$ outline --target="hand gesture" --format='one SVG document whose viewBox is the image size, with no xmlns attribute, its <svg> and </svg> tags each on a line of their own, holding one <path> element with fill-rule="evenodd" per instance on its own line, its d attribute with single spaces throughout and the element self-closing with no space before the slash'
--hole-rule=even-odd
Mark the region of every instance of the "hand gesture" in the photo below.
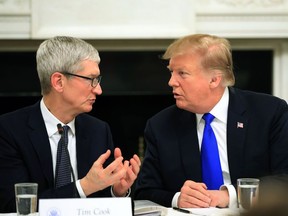
<svg viewBox="0 0 288 216">
<path fill-rule="evenodd" d="M 121 155 L 118 157 L 104 169 L 103 165 L 105 162 L 109 157 L 112 151 L 108 150 L 103 154 L 96 160 L 91 168 L 85 177 L 80 180 L 80 183 L 83 190 L 86 196 L 103 189 L 116 183 L 117 182 L 121 181 L 121 179 L 125 178 L 129 164 L 128 162 L 124 162 L 124 164 L 122 164 L 123 158 Z"/>
<path fill-rule="evenodd" d="M 140 170 L 141 162 L 139 157 L 138 157 L 135 153 L 132 158 L 128 161 L 125 161 L 124 164 L 121 165 L 117 168 L 120 170 L 124 167 L 122 166 L 126 166 L 126 162 L 129 166 L 125 175 L 121 178 L 119 182 L 115 183 L 113 186 L 113 191 L 116 196 L 125 196 L 127 192 L 134 182 L 135 181 Z M 114 154 L 115 160 L 119 158 L 122 158 L 122 154 L 120 149 L 119 148 L 115 148 Z M 117 169 L 116 173 L 118 171 Z"/>
</svg>

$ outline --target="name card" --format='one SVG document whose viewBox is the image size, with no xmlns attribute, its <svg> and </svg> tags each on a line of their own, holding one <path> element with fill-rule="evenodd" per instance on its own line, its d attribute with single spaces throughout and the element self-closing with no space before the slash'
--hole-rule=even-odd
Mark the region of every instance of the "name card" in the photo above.
<svg viewBox="0 0 288 216">
<path fill-rule="evenodd" d="M 120 216 L 118 215 L 132 216 L 132 206 L 130 197 L 124 197 L 118 198 L 115 197 L 111 198 L 82 198 L 52 199 L 39 199 L 39 215 L 42 216 Z"/>
</svg>

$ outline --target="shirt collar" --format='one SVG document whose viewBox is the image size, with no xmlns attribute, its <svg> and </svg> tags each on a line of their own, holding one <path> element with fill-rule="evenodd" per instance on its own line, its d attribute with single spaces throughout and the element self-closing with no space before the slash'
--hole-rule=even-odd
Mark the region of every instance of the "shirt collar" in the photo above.
<svg viewBox="0 0 288 216">
<path fill-rule="evenodd" d="M 227 122 L 228 102 L 229 104 L 229 91 L 227 87 L 226 87 L 222 96 L 220 100 L 213 108 L 210 112 L 211 114 L 215 116 L 215 118 L 226 124 Z M 196 112 L 197 125 L 199 124 L 202 118 L 203 114 L 197 114 Z"/>
<path fill-rule="evenodd" d="M 40 109 L 44 120 L 48 135 L 50 137 L 55 134 L 58 133 L 57 124 L 65 125 L 64 123 L 59 120 L 49 111 L 44 102 L 43 98 L 42 97 L 40 104 Z M 75 119 L 72 120 L 72 121 L 67 124 L 65 124 L 69 126 L 73 136 L 75 133 Z"/>
</svg>

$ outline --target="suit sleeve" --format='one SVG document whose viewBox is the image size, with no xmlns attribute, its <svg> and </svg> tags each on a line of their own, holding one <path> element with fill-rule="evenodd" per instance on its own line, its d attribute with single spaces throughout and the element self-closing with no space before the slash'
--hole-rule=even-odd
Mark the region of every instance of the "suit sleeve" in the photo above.
<svg viewBox="0 0 288 216">
<path fill-rule="evenodd" d="M 145 158 L 142 165 L 140 175 L 139 173 L 138 179 L 136 183 L 135 197 L 136 199 L 151 200 L 164 206 L 171 207 L 171 203 L 175 192 L 167 190 L 167 188 L 164 188 L 165 183 L 162 180 L 160 163 L 159 154 L 161 154 L 158 149 L 156 143 L 158 142 L 154 136 L 150 121 L 148 121 L 146 126 L 145 133 L 145 141 L 146 145 Z"/>
</svg>

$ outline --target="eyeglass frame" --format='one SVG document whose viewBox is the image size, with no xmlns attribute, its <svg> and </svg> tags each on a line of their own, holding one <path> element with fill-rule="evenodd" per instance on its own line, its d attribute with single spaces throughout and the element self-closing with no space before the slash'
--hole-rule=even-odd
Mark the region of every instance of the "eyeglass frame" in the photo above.
<svg viewBox="0 0 288 216">
<path fill-rule="evenodd" d="M 97 87 L 98 84 L 100 84 L 102 77 L 101 75 L 98 76 L 93 78 L 89 77 L 76 74 L 71 73 L 66 71 L 62 72 L 61 73 L 65 75 L 79 77 L 84 79 L 89 80 L 92 82 L 90 83 L 93 88 Z M 93 85 L 93 83 L 95 83 L 95 80 L 97 80 L 97 83 Z"/>
</svg>

